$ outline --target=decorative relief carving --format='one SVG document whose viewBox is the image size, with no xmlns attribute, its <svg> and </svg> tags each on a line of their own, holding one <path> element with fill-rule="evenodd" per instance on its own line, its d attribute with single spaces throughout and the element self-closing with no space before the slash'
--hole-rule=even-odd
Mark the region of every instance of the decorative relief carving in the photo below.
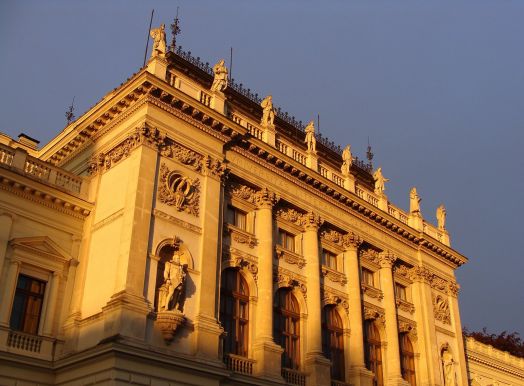
<svg viewBox="0 0 524 386">
<path fill-rule="evenodd" d="M 395 301 L 397 308 L 403 311 L 413 314 L 415 310 L 415 308 L 413 304 L 412 303 L 402 299 L 396 298 Z"/>
<path fill-rule="evenodd" d="M 286 287 L 290 287 L 299 289 L 302 293 L 305 299 L 307 297 L 307 293 L 306 278 L 302 276 L 284 268 L 280 267 L 275 267 L 274 272 L 274 282 L 278 284 L 278 288 Z"/>
<path fill-rule="evenodd" d="M 368 303 L 365 303 L 364 306 L 364 315 L 363 313 L 364 320 L 375 320 L 383 324 L 385 323 L 385 314 L 383 309 L 379 308 Z"/>
<path fill-rule="evenodd" d="M 379 265 L 379 252 L 373 249 L 369 248 L 365 249 L 363 249 L 359 250 L 360 259 L 363 259 L 375 264 Z"/>
<path fill-rule="evenodd" d="M 451 324 L 451 318 L 449 306 L 449 302 L 445 298 L 439 294 L 433 294 L 433 303 L 434 313 L 435 319 L 440 321 L 445 324 Z"/>
<path fill-rule="evenodd" d="M 253 203 L 255 202 L 255 196 L 257 192 L 252 188 L 242 184 L 234 182 L 228 186 L 228 191 L 229 195 L 248 202 Z"/>
<path fill-rule="evenodd" d="M 251 248 L 254 248 L 258 243 L 258 241 L 254 235 L 250 233 L 238 228 L 231 224 L 224 224 L 224 231 L 226 234 L 229 233 L 234 241 L 240 244 L 245 244 Z"/>
<path fill-rule="evenodd" d="M 203 174 L 207 176 L 214 176 L 222 179 L 222 178 L 226 177 L 227 173 L 226 174 L 227 169 L 224 163 L 206 154 L 201 161 L 202 169 Z"/>
<path fill-rule="evenodd" d="M 449 282 L 448 285 L 448 294 L 452 296 L 457 297 L 460 289 L 460 285 L 458 283 L 454 282 Z"/>
<path fill-rule="evenodd" d="M 178 160 L 181 163 L 192 168 L 197 171 L 200 171 L 202 165 L 201 164 L 203 157 L 199 154 L 187 148 L 176 143 L 173 142 L 169 144 L 162 147 L 160 151 L 161 155 L 167 157 Z"/>
<path fill-rule="evenodd" d="M 401 265 L 399 265 L 395 266 L 393 270 L 394 274 L 400 276 L 409 280 L 411 280 L 410 277 L 410 268 L 403 264 Z"/>
<path fill-rule="evenodd" d="M 385 251 L 378 254 L 378 262 L 382 269 L 383 268 L 392 268 L 393 265 L 397 259 L 397 256 L 395 255 L 390 251 Z"/>
<path fill-rule="evenodd" d="M 320 234 L 321 239 L 323 239 L 333 243 L 337 245 L 342 245 L 343 239 L 343 234 L 335 230 L 330 229 L 328 230 L 323 230 Z"/>
<path fill-rule="evenodd" d="M 431 287 L 434 289 L 444 292 L 446 292 L 446 291 L 448 287 L 448 281 L 435 275 L 433 275 L 431 282 Z"/>
<path fill-rule="evenodd" d="M 276 212 L 276 216 L 281 219 L 299 226 L 303 225 L 302 224 L 302 218 L 304 214 L 294 209 L 290 208 L 279 208 Z"/>
<path fill-rule="evenodd" d="M 165 136 L 156 128 L 151 128 L 144 123 L 141 127 L 136 128 L 134 132 L 121 142 L 110 150 L 106 152 L 102 152 L 92 157 L 89 162 L 88 173 L 91 175 L 103 170 L 108 170 L 115 164 L 128 157 L 135 148 L 142 144 L 144 144 L 158 148 L 164 144 L 165 140 Z"/>
<path fill-rule="evenodd" d="M 270 191 L 266 188 L 263 188 L 263 189 L 257 192 L 254 197 L 254 201 L 258 208 L 271 208 L 278 202 L 279 198 L 276 194 Z"/>
<path fill-rule="evenodd" d="M 318 215 L 311 211 L 310 211 L 302 217 L 302 221 L 303 225 L 306 229 L 314 230 L 318 229 L 319 226 L 322 225 L 323 221 Z"/>
<path fill-rule="evenodd" d="M 405 318 L 399 316 L 398 319 L 399 332 L 402 333 L 408 333 L 409 335 L 412 339 L 416 339 L 417 337 L 417 331 L 416 324 L 415 322 Z"/>
<path fill-rule="evenodd" d="M 158 190 L 160 202 L 173 206 L 179 211 L 184 211 L 193 215 L 198 216 L 199 212 L 200 183 L 198 179 L 193 179 L 184 176 L 180 173 L 175 171 L 171 171 L 163 162 L 160 169 L 160 185 Z"/>
<path fill-rule="evenodd" d="M 282 259 L 286 262 L 290 264 L 295 264 L 301 269 L 306 265 L 306 261 L 304 257 L 298 254 L 281 247 L 277 245 L 276 248 L 276 255 L 279 260 Z"/>
<path fill-rule="evenodd" d="M 346 314 L 349 314 L 349 308 L 348 297 L 343 293 L 329 287 L 323 286 L 322 289 L 322 306 L 329 305 L 339 305 L 345 310 Z"/>
<path fill-rule="evenodd" d="M 327 278 L 333 282 L 335 282 L 339 283 L 343 285 L 347 284 L 347 278 L 345 274 L 329 268 L 325 266 L 321 266 L 321 273 L 323 277 Z"/>
<path fill-rule="evenodd" d="M 361 287 L 363 294 L 364 294 L 372 298 L 375 298 L 381 301 L 383 298 L 383 292 L 379 289 L 369 285 L 365 283 L 361 283 Z"/>
<path fill-rule="evenodd" d="M 231 247 L 229 251 L 224 251 L 222 257 L 223 263 L 224 268 L 231 267 L 237 267 L 241 269 L 244 269 L 251 273 L 251 274 L 256 282 L 258 279 L 258 259 L 254 256 L 243 252 L 239 250 Z"/>
<path fill-rule="evenodd" d="M 343 236 L 342 245 L 346 248 L 351 248 L 349 247 L 357 248 L 361 245 L 363 241 L 361 237 L 355 233 L 351 232 L 350 232 Z"/>
<path fill-rule="evenodd" d="M 418 281 L 427 283 L 431 283 L 432 279 L 434 275 L 430 270 L 425 267 L 418 266 L 414 266 L 416 267 L 411 268 L 409 275 L 410 275 L 410 279 L 414 281 Z"/>
</svg>

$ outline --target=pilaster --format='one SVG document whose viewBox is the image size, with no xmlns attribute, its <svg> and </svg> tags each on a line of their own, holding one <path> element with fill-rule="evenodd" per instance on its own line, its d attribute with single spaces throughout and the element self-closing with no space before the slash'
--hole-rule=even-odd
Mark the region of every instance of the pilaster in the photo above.
<svg viewBox="0 0 524 386">
<path fill-rule="evenodd" d="M 6 213 L 0 213 L 0 231 L 1 229 L 0 236 L 0 278 L 2 278 L 2 273 L 4 265 L 8 242 L 10 238 L 12 223 L 13 225 L 13 215 Z"/>
<path fill-rule="evenodd" d="M 398 326 L 396 310 L 393 275 L 392 270 L 393 265 L 398 258 L 387 250 L 379 255 L 380 273 L 380 282 L 384 297 L 385 319 L 385 325 L 387 344 L 387 349 L 386 364 L 387 372 L 386 377 L 388 385 L 409 386 L 409 383 L 402 378 L 400 363 L 400 358 L 398 334 Z"/>
<path fill-rule="evenodd" d="M 7 273 L 5 282 L 3 286 L 3 294 L 0 298 L 0 326 L 9 327 L 10 319 L 9 321 L 10 314 L 10 310 L 13 302 L 13 298 L 15 293 L 16 288 L 16 284 L 20 266 L 20 261 L 16 260 L 11 260 L 7 268 Z"/>
<path fill-rule="evenodd" d="M 281 381 L 281 357 L 283 350 L 280 346 L 274 343 L 273 336 L 273 256 L 274 252 L 273 229 L 273 220 L 272 209 L 278 200 L 275 194 L 266 188 L 255 194 L 255 203 L 257 207 L 256 218 L 256 234 L 258 241 L 258 295 L 254 352 L 254 358 L 257 362 L 255 368 L 255 374 L 262 377 Z"/>
<path fill-rule="evenodd" d="M 58 290 L 60 283 L 60 276 L 58 272 L 53 272 L 50 277 L 47 290 L 49 291 L 48 299 L 48 303 L 45 314 L 43 320 L 42 335 L 50 337 L 53 335 L 53 326 L 55 319 L 57 303 L 57 298 Z"/>
</svg>

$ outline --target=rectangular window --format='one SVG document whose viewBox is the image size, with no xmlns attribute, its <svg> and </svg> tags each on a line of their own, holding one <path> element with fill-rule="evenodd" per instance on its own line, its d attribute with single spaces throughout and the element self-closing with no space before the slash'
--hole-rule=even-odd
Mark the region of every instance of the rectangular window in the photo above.
<svg viewBox="0 0 524 386">
<path fill-rule="evenodd" d="M 398 283 L 395 283 L 395 293 L 397 298 L 402 300 L 407 301 L 406 287 Z"/>
<path fill-rule="evenodd" d="M 323 264 L 329 268 L 333 269 L 334 270 L 338 270 L 337 265 L 337 256 L 333 253 L 329 251 L 325 250 L 323 250 Z"/>
<path fill-rule="evenodd" d="M 46 282 L 22 275 L 19 275 L 10 320 L 10 328 L 14 330 L 36 335 L 38 333 L 38 329 L 41 313 Z"/>
<path fill-rule="evenodd" d="M 295 252 L 295 236 L 292 234 L 281 229 L 279 229 L 279 242 L 280 246 L 290 251 Z"/>
<path fill-rule="evenodd" d="M 228 206 L 227 215 L 227 222 L 242 230 L 247 230 L 247 213 L 237 208 L 230 206 Z"/>
<path fill-rule="evenodd" d="M 364 268 L 362 268 L 362 281 L 363 283 L 368 285 L 374 287 L 374 274 L 371 270 Z"/>
</svg>

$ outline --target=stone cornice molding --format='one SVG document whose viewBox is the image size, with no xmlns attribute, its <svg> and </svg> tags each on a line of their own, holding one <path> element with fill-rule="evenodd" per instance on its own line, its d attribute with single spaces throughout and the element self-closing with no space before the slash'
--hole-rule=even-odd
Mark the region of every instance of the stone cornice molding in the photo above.
<svg viewBox="0 0 524 386">
<path fill-rule="evenodd" d="M 524 383 L 524 358 L 520 358 L 510 354 L 510 353 L 497 349 L 490 345 L 484 344 L 475 340 L 472 336 L 465 339 L 465 349 L 468 360 L 472 360 L 514 375 L 521 378 Z"/>
<path fill-rule="evenodd" d="M 225 235 L 230 234 L 232 240 L 240 244 L 246 244 L 249 248 L 253 249 L 258 243 L 258 239 L 252 234 L 235 226 L 231 224 L 224 224 L 224 231 Z"/>
<path fill-rule="evenodd" d="M 347 284 L 347 279 L 346 275 L 342 272 L 337 271 L 330 268 L 326 266 L 322 265 L 321 268 L 321 276 L 328 279 L 333 282 L 342 284 L 343 285 Z"/>
<path fill-rule="evenodd" d="M 423 266 L 415 266 L 407 271 L 407 277 L 411 280 L 415 282 L 422 282 L 428 284 L 433 289 L 454 297 L 457 297 L 460 289 L 460 285 L 452 279 L 446 279 L 441 277 L 437 274 L 433 272 L 429 269 Z"/>
<path fill-rule="evenodd" d="M 398 258 L 395 254 L 390 251 L 384 251 L 378 254 L 378 262 L 381 268 L 386 268 L 391 269 Z"/>
<path fill-rule="evenodd" d="M 277 203 L 279 199 L 276 194 L 265 187 L 264 188 L 256 193 L 254 197 L 254 201 L 257 207 L 257 209 L 272 209 L 273 206 Z"/>
</svg>

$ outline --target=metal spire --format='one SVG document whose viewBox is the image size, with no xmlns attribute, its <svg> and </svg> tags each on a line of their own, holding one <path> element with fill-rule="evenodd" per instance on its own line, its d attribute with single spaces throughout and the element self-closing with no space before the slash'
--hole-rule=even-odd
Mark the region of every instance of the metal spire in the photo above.
<svg viewBox="0 0 524 386">
<path fill-rule="evenodd" d="M 69 125 L 75 119 L 74 110 L 74 102 L 75 98 L 74 96 L 71 104 L 68 108 L 65 114 L 66 119 L 67 121 L 67 125 Z"/>
<path fill-rule="evenodd" d="M 178 17 L 179 11 L 179 7 L 177 7 L 177 11 L 175 19 L 174 18 L 174 23 L 171 24 L 172 39 L 170 47 L 170 49 L 173 53 L 175 51 L 176 41 L 176 36 L 181 33 L 181 30 L 179 24 L 179 15 Z"/>
</svg>

